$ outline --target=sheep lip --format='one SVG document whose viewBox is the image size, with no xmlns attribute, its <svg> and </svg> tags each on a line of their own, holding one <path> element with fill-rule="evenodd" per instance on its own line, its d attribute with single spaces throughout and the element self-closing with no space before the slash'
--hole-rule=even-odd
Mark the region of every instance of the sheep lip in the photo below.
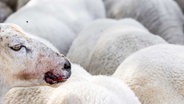
<svg viewBox="0 0 184 104">
<path fill-rule="evenodd" d="M 57 83 L 66 81 L 66 80 L 69 78 L 62 75 L 54 75 L 50 70 L 48 73 L 47 71 L 44 75 L 44 79 L 46 83 L 52 84 L 56 84 Z"/>
</svg>

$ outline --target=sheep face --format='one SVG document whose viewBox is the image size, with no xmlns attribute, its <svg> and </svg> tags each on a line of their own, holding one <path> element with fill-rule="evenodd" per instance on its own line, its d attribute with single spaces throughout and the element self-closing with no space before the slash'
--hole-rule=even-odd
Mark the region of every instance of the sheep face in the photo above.
<svg viewBox="0 0 184 104">
<path fill-rule="evenodd" d="M 53 50 L 49 47 L 47 46 L 43 43 L 27 36 L 26 33 L 21 30 L 21 28 L 13 24 L 0 24 L 0 80 L 1 84 L 3 82 L 7 85 L 11 87 L 18 86 L 29 86 L 46 84 L 47 83 L 52 84 L 64 81 L 68 78 L 69 78 L 71 71 L 70 73 L 71 66 L 69 61 L 61 54 Z"/>
</svg>

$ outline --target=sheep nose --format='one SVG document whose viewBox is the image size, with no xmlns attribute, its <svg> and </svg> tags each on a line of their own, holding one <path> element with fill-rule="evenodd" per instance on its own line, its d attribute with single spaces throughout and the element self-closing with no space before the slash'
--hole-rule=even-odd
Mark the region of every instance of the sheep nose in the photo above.
<svg viewBox="0 0 184 104">
<path fill-rule="evenodd" d="M 66 59 L 65 58 L 64 69 L 64 70 L 69 71 L 71 70 L 71 63 Z"/>
</svg>

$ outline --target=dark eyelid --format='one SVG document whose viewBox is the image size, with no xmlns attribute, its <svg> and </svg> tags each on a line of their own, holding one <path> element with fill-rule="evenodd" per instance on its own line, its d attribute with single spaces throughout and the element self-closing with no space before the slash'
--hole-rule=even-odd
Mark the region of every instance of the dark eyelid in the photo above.
<svg viewBox="0 0 184 104">
<path fill-rule="evenodd" d="M 25 47 L 23 45 L 19 44 L 14 45 L 12 46 L 8 44 L 9 48 L 15 51 L 19 51 L 22 47 Z M 20 48 L 16 50 L 14 47 L 15 46 L 20 46 Z"/>
<path fill-rule="evenodd" d="M 19 45 L 20 45 L 20 49 L 23 48 L 25 48 L 27 53 L 32 51 L 24 45 L 22 44 L 18 44 L 14 45 L 14 46 Z M 13 46 L 11 46 L 8 44 L 9 47 L 14 50 L 13 47 Z"/>
<path fill-rule="evenodd" d="M 25 48 L 27 53 L 31 51 L 30 49 L 25 46 L 26 45 L 21 44 L 21 48 Z"/>
<path fill-rule="evenodd" d="M 21 49 L 23 46 L 25 48 L 27 53 L 31 52 L 31 49 L 27 48 L 25 45 L 21 45 Z"/>
</svg>

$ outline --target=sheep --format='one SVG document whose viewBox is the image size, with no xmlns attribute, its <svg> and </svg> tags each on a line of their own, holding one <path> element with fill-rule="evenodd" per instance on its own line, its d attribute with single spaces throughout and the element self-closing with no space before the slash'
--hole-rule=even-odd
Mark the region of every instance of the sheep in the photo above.
<svg viewBox="0 0 184 104">
<path fill-rule="evenodd" d="M 130 88 L 134 91 L 136 96 L 138 97 L 142 104 L 184 104 L 184 97 L 183 99 L 184 93 L 184 82 L 183 84 L 184 76 L 184 47 L 179 45 L 165 44 L 161 44 L 163 45 L 159 45 L 151 46 L 147 48 L 141 50 L 135 53 L 129 57 L 118 67 L 116 71 L 113 75 L 113 77 L 116 77 L 120 79 L 129 85 Z"/>
<path fill-rule="evenodd" d="M 183 30 L 184 20 L 183 15 L 181 10 L 178 6 L 174 1 L 175 0 L 102 0 L 104 1 L 107 13 L 107 17 L 112 18 L 118 19 L 127 18 L 133 18 L 140 22 L 141 23 L 152 33 L 160 36 L 164 39 L 170 43 L 175 44 L 184 44 L 184 35 Z"/>
<path fill-rule="evenodd" d="M 18 26 L 14 24 L 9 24 L 3 23 L 1 24 L 0 25 L 0 104 L 5 104 L 4 99 L 4 97 L 8 90 L 12 88 L 12 87 L 29 86 L 44 85 L 48 85 L 57 83 L 65 81 L 70 77 L 71 73 L 71 65 L 68 59 L 57 51 L 55 51 L 53 47 L 51 47 L 48 42 L 46 43 L 42 43 L 47 41 L 45 40 L 36 40 L 39 39 L 34 36 L 34 38 L 29 34 L 25 32 Z"/>
<path fill-rule="evenodd" d="M 1 2 L 0 3 L 0 23 L 4 22 L 4 21 L 12 12 L 12 11 L 5 3 Z"/>
<path fill-rule="evenodd" d="M 132 19 L 124 19 L 119 21 L 107 19 L 99 19 L 84 29 L 74 41 L 67 55 L 67 56 L 71 61 L 71 62 L 79 64 L 85 68 L 90 73 L 95 75 L 100 74 L 105 75 L 109 75 L 113 74 L 116 69 L 126 57 L 140 49 L 153 45 L 158 44 L 166 44 L 167 42 L 158 36 L 152 34 L 138 22 Z"/>
<path fill-rule="evenodd" d="M 98 18 L 104 18 L 105 16 L 105 9 L 102 1 L 100 0 L 74 0 L 76 1 L 70 0 L 53 0 L 55 1 L 49 0 L 30 0 L 25 6 L 21 8 L 15 13 L 10 16 L 5 22 L 8 23 L 14 23 L 22 27 L 27 32 L 45 39 L 49 41 L 61 52 L 62 52 L 65 56 L 73 40 L 77 35 L 81 29 L 94 20 Z"/>
<path fill-rule="evenodd" d="M 9 91 L 6 96 L 6 104 L 75 104 L 126 104 L 140 104 L 139 100 L 137 98 L 127 85 L 125 84 L 120 80 L 119 79 L 108 76 L 93 76 L 86 72 L 83 68 L 78 65 L 74 64 L 72 64 L 72 74 L 70 78 L 65 82 L 58 85 L 57 86 L 59 87 L 53 86 L 42 86 L 24 87 L 20 87 L 14 88 Z"/>
</svg>

